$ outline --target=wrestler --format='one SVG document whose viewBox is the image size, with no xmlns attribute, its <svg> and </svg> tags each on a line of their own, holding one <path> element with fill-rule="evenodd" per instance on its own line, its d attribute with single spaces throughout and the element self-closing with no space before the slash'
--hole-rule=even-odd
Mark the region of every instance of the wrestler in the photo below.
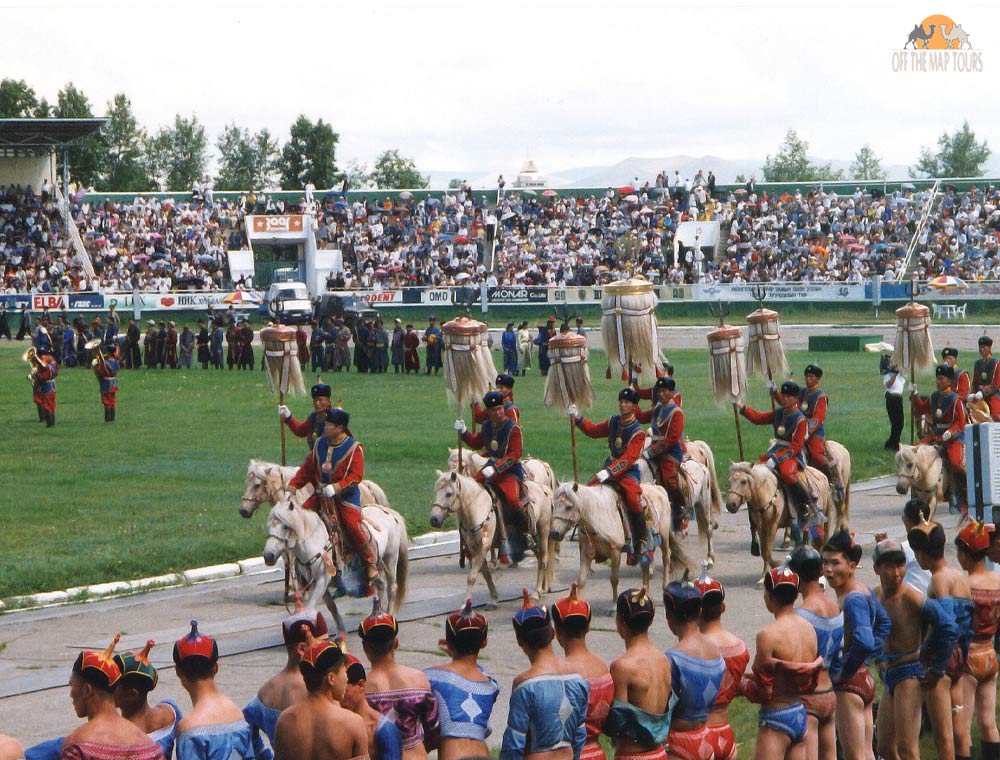
<svg viewBox="0 0 1000 760">
<path fill-rule="evenodd" d="M 152 707 L 148 702 L 148 695 L 158 685 L 158 673 L 149 660 L 149 654 L 154 644 L 153 640 L 147 640 L 145 647 L 140 652 L 126 652 L 115 655 L 114 660 L 123 674 L 115 684 L 114 701 L 122 716 L 142 729 L 148 737 L 160 746 L 165 758 L 173 756 L 177 725 L 182 716 L 180 708 L 173 700 L 166 699 Z"/>
<path fill-rule="evenodd" d="M 121 637 L 117 636 L 105 652 L 82 651 L 75 660 L 69 682 L 71 702 L 78 717 L 86 718 L 87 722 L 70 733 L 62 742 L 61 757 L 65 760 L 115 760 L 125 757 L 135 760 L 164 760 L 161 748 L 147 736 L 143 730 L 117 713 L 114 703 L 114 687 L 122 673 L 113 658 L 113 649 Z"/>
<path fill-rule="evenodd" d="M 431 690 L 429 681 L 423 672 L 396 662 L 395 652 L 398 647 L 398 623 L 392 615 L 382 612 L 379 597 L 374 597 L 372 613 L 361 622 L 358 630 L 365 654 L 371 664 L 366 683 L 366 699 L 371 706 L 394 721 L 400 732 L 403 744 L 403 760 L 424 760 L 427 756 L 426 738 L 436 734 L 438 721 L 437 703 Z"/>
<path fill-rule="evenodd" d="M 737 747 L 729 716 L 729 704 L 739 693 L 740 684 L 750 659 L 749 652 L 744 642 L 733 634 L 725 630 L 721 621 L 721 617 L 726 608 L 725 599 L 725 590 L 721 582 L 707 575 L 707 561 L 702 561 L 702 577 L 695 583 L 702 595 L 700 626 L 702 633 L 718 647 L 725 663 L 726 671 L 707 722 L 708 735 L 706 740 L 713 751 L 715 760 L 734 760 L 737 756 Z"/>
<path fill-rule="evenodd" d="M 275 729 L 275 760 L 346 760 L 368 758 L 368 739 L 367 730 L 361 717 L 343 708 L 339 703 L 344 694 L 346 683 L 343 652 L 336 643 L 324 639 L 316 640 L 309 638 L 301 656 L 300 669 L 307 691 L 307 698 L 282 712 Z"/>
<path fill-rule="evenodd" d="M 962 685 L 964 710 L 969 716 L 975 714 L 981 738 L 981 757 L 985 760 L 1000 760 L 1000 740 L 995 717 L 998 666 L 997 655 L 993 645 L 993 638 L 1000 623 L 1000 576 L 986 567 L 986 556 L 990 549 L 994 527 L 974 520 L 966 524 L 955 538 L 958 562 L 967 574 L 973 603 L 975 607 L 973 615 L 973 636 L 969 646 L 967 662 L 960 681 Z"/>
<path fill-rule="evenodd" d="M 347 684 L 340 702 L 344 708 L 360 716 L 364 722 L 367 731 L 370 760 L 402 760 L 402 736 L 392 721 L 368 704 L 365 694 L 367 674 L 363 664 L 351 654 L 345 654 L 345 668 Z"/>
<path fill-rule="evenodd" d="M 299 668 L 301 653 L 308 638 L 321 639 L 328 635 L 328 626 L 321 612 L 305 610 L 297 594 L 295 598 L 296 610 L 282 621 L 282 635 L 286 653 L 285 667 L 261 686 L 256 695 L 243 710 L 244 718 L 251 728 L 255 752 L 259 757 L 265 752 L 260 734 L 264 733 L 273 748 L 275 726 L 282 711 L 307 697 L 306 687 Z"/>
<path fill-rule="evenodd" d="M 667 656 L 649 640 L 648 631 L 654 619 L 654 605 L 645 588 L 627 590 L 619 594 L 616 605 L 616 630 L 626 646 L 626 652 L 611 663 L 610 670 L 615 685 L 615 697 L 604 726 L 604 733 L 614 740 L 615 760 L 665 760 L 666 754 L 663 747 L 670 729 L 669 703 L 671 692 L 671 663 Z"/>
<path fill-rule="evenodd" d="M 564 653 L 566 661 L 572 669 L 588 682 L 590 688 L 586 720 L 587 737 L 581 755 L 581 760 L 604 760 L 604 751 L 598 742 L 598 736 L 602 732 L 605 720 L 614 698 L 614 684 L 607 665 L 587 647 L 586 637 L 590 629 L 592 612 L 589 603 L 579 597 L 577 583 L 573 582 L 569 596 L 561 599 L 553 605 L 552 614 L 556 639 Z"/>
<path fill-rule="evenodd" d="M 486 646 L 488 637 L 488 620 L 481 614 L 473 611 L 470 597 L 462 609 L 448 616 L 445 627 L 445 638 L 437 644 L 450 657 L 452 662 L 424 670 L 437 704 L 438 720 L 437 736 L 431 737 L 438 750 L 438 760 L 458 760 L 458 758 L 489 755 L 486 739 L 491 734 L 490 719 L 499 691 L 499 684 L 481 669 L 478 663 L 480 651 Z"/>
<path fill-rule="evenodd" d="M 872 707 L 875 691 L 874 681 L 866 663 L 871 658 L 881 653 L 884 641 L 891 631 L 891 623 L 884 609 L 870 590 L 856 580 L 855 572 L 862 555 L 862 548 L 855 544 L 851 532 L 840 530 L 833 534 L 824 546 L 822 553 L 823 572 L 830 587 L 836 592 L 838 603 L 844 615 L 843 647 L 838 666 L 832 668 L 830 673 L 836 696 L 836 727 L 838 736 L 855 738 L 856 740 L 841 744 L 845 760 L 874 760 L 872 745 L 874 727 Z"/>
<path fill-rule="evenodd" d="M 6 735 L 0 734 L 0 760 L 20 760 L 24 755 L 24 750 L 21 744 L 14 738 Z"/>
<path fill-rule="evenodd" d="M 818 655 L 816 634 L 812 626 L 795 613 L 794 603 L 798 595 L 799 578 L 789 567 L 772 568 L 764 578 L 765 604 L 775 619 L 758 632 L 751 675 L 743 680 L 740 690 L 747 699 L 761 705 L 758 715 L 758 731 L 754 755 L 755 760 L 805 760 L 805 738 L 808 717 L 800 696 L 814 691 L 824 659 Z"/>
<path fill-rule="evenodd" d="M 958 636 L 958 629 L 935 600 L 927 598 L 905 582 L 907 560 L 902 545 L 891 539 L 884 539 L 876 545 L 873 557 L 874 568 L 880 579 L 881 587 L 877 594 L 892 622 L 892 629 L 883 646 L 880 665 L 884 689 L 879 706 L 876 735 L 879 755 L 887 760 L 919 760 L 919 736 L 922 698 L 921 684 L 926 678 L 936 679 L 942 676 Z M 924 629 L 929 627 L 929 632 L 925 637 Z"/>
<path fill-rule="evenodd" d="M 199 760 L 206 757 L 224 757 L 230 760 L 249 760 L 256 756 L 252 747 L 251 731 L 240 709 L 217 689 L 215 680 L 218 670 L 218 646 L 215 640 L 199 632 L 197 621 L 191 621 L 191 631 L 175 643 L 173 653 L 176 674 L 181 685 L 190 696 L 193 709 L 177 723 L 176 760 Z"/>
<path fill-rule="evenodd" d="M 816 634 L 818 654 L 823 658 L 823 668 L 820 672 L 815 691 L 810 694 L 802 694 L 802 700 L 807 714 L 806 757 L 821 760 L 837 760 L 835 717 L 836 700 L 830 675 L 831 670 L 839 670 L 840 654 L 843 641 L 843 615 L 836 601 L 827 595 L 819 582 L 822 572 L 822 558 L 817 550 L 807 545 L 798 548 L 793 552 L 789 561 L 789 568 L 799 576 L 799 592 L 802 602 L 794 611 L 812 626 Z"/>
<path fill-rule="evenodd" d="M 971 715 L 966 714 L 960 680 L 964 669 L 969 647 L 973 634 L 973 614 L 974 606 L 968 581 L 964 573 L 948 565 L 944 558 L 946 538 L 943 527 L 938 523 L 924 521 L 908 533 L 908 540 L 921 567 L 932 573 L 926 597 L 938 600 L 946 615 L 952 618 L 958 627 L 959 637 L 943 676 L 933 679 L 929 673 L 924 680 L 925 702 L 932 726 L 938 759 L 945 760 L 971 756 L 971 738 L 969 734 Z"/>
<path fill-rule="evenodd" d="M 567 663 L 556 655 L 551 644 L 554 634 L 549 613 L 545 607 L 534 604 L 527 589 L 523 589 L 522 608 L 512 617 L 517 643 L 529 660 L 529 668 L 515 677 L 512 684 L 507 725 L 500 750 L 500 760 L 578 760 L 586 738 L 585 724 L 589 690 L 587 682 L 574 672 Z"/>
</svg>

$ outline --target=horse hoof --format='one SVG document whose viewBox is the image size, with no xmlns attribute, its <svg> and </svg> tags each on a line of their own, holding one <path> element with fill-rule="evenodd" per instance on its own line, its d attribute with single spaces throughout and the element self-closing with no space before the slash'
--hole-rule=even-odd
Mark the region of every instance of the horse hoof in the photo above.
<svg viewBox="0 0 1000 760">
<path fill-rule="evenodd" d="M 792 543 L 790 536 L 785 536 L 782 542 L 781 546 L 782 550 L 791 547 Z"/>
<path fill-rule="evenodd" d="M 761 577 L 755 584 L 755 588 L 762 588 L 764 584 L 764 577 Z"/>
<path fill-rule="evenodd" d="M 714 531 L 718 530 L 719 526 L 717 522 L 713 520 L 711 524 L 711 529 Z"/>
<path fill-rule="evenodd" d="M 484 610 L 489 611 L 496 611 L 498 608 L 498 604 L 491 601 L 484 606 Z"/>
<path fill-rule="evenodd" d="M 706 564 L 707 568 L 711 569 L 714 565 L 714 558 L 709 556 L 706 560 Z"/>
<path fill-rule="evenodd" d="M 751 547 L 750 551 L 752 556 L 757 557 L 761 555 L 759 543 L 757 540 L 752 540 Z"/>
</svg>

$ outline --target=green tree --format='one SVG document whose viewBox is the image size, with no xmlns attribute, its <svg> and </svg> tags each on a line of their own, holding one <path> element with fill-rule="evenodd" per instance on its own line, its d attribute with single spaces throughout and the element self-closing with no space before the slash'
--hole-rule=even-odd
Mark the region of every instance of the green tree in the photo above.
<svg viewBox="0 0 1000 760">
<path fill-rule="evenodd" d="M 282 150 L 282 161 L 281 182 L 284 189 L 301 189 L 310 181 L 318 188 L 331 188 L 336 181 L 338 174 L 336 163 L 336 148 L 340 136 L 320 118 L 315 124 L 304 115 L 300 115 L 290 128 L 290 138 Z"/>
<path fill-rule="evenodd" d="M 150 178 L 146 171 L 144 150 L 146 139 L 145 132 L 138 124 L 132 111 L 131 102 L 125 94 L 119 92 L 108 105 L 108 121 L 105 131 L 105 138 L 107 149 L 107 164 L 98 184 L 99 189 L 110 191 L 144 191 L 150 189 Z"/>
<path fill-rule="evenodd" d="M 190 189 L 195 180 L 204 175 L 207 162 L 207 140 L 204 127 L 199 123 L 196 114 L 187 119 L 177 114 L 171 127 L 163 128 L 146 143 L 146 162 L 148 175 L 164 190 L 185 190 Z"/>
<path fill-rule="evenodd" d="M 768 155 L 763 168 L 764 179 L 768 182 L 821 181 L 830 181 L 843 179 L 842 171 L 832 171 L 830 164 L 820 165 L 813 164 L 807 156 L 808 142 L 799 138 L 795 130 L 789 129 L 782 144 L 774 157 Z"/>
<path fill-rule="evenodd" d="M 734 182 L 738 184 L 745 184 L 747 181 L 746 174 L 740 173 L 736 175 Z"/>
<path fill-rule="evenodd" d="M 367 164 L 354 159 L 352 159 L 348 164 L 344 173 L 348 182 L 349 188 L 356 191 L 374 189 L 375 187 L 370 170 Z"/>
<path fill-rule="evenodd" d="M 371 176 L 372 180 L 378 189 L 420 189 L 428 187 L 429 180 L 418 172 L 412 159 L 401 156 L 398 149 L 391 149 L 383 152 L 376 158 Z"/>
<path fill-rule="evenodd" d="M 458 178 L 452 178 L 447 185 L 447 189 L 452 190 L 457 190 L 461 188 L 463 184 L 463 180 Z"/>
<path fill-rule="evenodd" d="M 108 149 L 102 133 L 89 135 L 77 141 L 70 146 L 68 153 L 70 176 L 86 186 L 97 184 L 102 173 L 106 169 Z M 71 82 L 58 92 L 55 113 L 55 118 L 93 118 L 94 114 L 88 97 Z"/>
<path fill-rule="evenodd" d="M 273 184 L 280 154 L 277 142 L 266 128 L 252 134 L 245 128 L 238 127 L 233 123 L 225 128 L 216 143 L 220 156 L 220 165 L 217 180 L 217 187 L 222 190 L 248 190 L 268 187 Z"/>
<path fill-rule="evenodd" d="M 851 165 L 850 170 L 850 178 L 858 180 L 885 180 L 887 175 L 882 166 L 880 157 L 874 151 L 867 142 L 856 154 L 854 161 Z"/>
<path fill-rule="evenodd" d="M 31 118 L 38 105 L 38 99 L 33 88 L 24 81 L 5 78 L 0 81 L 0 118 Z"/>
<path fill-rule="evenodd" d="M 967 120 L 960 129 L 950 136 L 945 130 L 938 139 L 938 149 L 936 153 L 926 147 L 922 148 L 917 163 L 909 168 L 909 173 L 912 178 L 929 177 L 977 177 L 983 175 L 983 166 L 992 154 L 985 138 L 981 143 L 976 140 L 975 132 L 971 130 Z"/>
<path fill-rule="evenodd" d="M 33 115 L 32 113 L 33 118 L 44 119 L 48 119 L 53 117 L 53 109 L 47 100 L 43 97 L 38 103 L 34 110 Z"/>
</svg>

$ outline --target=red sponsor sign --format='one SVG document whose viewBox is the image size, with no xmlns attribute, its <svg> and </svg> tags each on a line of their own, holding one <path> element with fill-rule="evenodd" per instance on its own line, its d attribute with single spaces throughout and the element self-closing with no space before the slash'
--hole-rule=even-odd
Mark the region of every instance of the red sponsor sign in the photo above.
<svg viewBox="0 0 1000 760">
<path fill-rule="evenodd" d="M 369 294 L 366 298 L 369 304 L 378 303 L 393 303 L 396 299 L 397 291 L 393 290 L 382 290 L 384 291 Z"/>
<path fill-rule="evenodd" d="M 280 216 L 254 216 L 253 221 L 253 226 L 254 232 L 261 233 L 294 232 L 301 232 L 303 229 L 303 217 L 300 215 L 282 215 Z"/>
<path fill-rule="evenodd" d="M 45 309 L 52 309 L 61 310 L 66 308 L 65 296 L 54 294 L 50 295 L 40 294 L 35 294 L 32 299 L 32 310 L 37 311 Z"/>
</svg>

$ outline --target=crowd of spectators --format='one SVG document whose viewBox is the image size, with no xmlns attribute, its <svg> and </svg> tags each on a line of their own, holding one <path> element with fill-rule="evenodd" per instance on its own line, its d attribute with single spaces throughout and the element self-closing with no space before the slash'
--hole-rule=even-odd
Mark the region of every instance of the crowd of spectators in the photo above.
<svg viewBox="0 0 1000 760">
<path fill-rule="evenodd" d="M 0 187 L 0 264 L 3 292 L 209 290 L 248 286 L 230 281 L 226 251 L 246 249 L 245 214 L 307 213 L 314 216 L 318 248 L 340 247 L 346 271 L 328 279 L 329 288 L 374 289 L 462 284 L 566 286 L 600 284 L 620 277 L 625 272 L 641 272 L 654 281 L 710 284 L 767 281 L 860 282 L 876 274 L 889 278 L 898 275 L 911 239 L 918 233 L 913 272 L 921 279 L 948 273 L 969 281 L 1000 278 L 1000 191 L 974 189 L 961 193 L 949 186 L 936 198 L 926 224 L 917 231 L 930 192 L 905 185 L 887 194 L 878 191 L 841 194 L 821 188 L 778 195 L 757 189 L 754 180 L 737 189 L 717 188 L 713 173 L 687 180 L 663 171 L 655 181 L 589 195 L 515 190 L 484 193 L 465 188 L 417 201 L 403 193 L 396 199 L 372 201 L 360 193 L 335 192 L 316 199 L 311 187 L 295 206 L 259 193 L 219 199 L 203 191 L 184 201 L 143 195 L 128 201 L 113 201 L 80 192 L 70 195 L 71 210 L 96 275 L 89 278 L 80 266 L 50 188 Z M 713 248 L 675 248 L 674 235 L 681 222 L 720 221 L 720 243 Z M 488 239 L 496 231 L 495 270 L 487 273 Z"/>
</svg>

